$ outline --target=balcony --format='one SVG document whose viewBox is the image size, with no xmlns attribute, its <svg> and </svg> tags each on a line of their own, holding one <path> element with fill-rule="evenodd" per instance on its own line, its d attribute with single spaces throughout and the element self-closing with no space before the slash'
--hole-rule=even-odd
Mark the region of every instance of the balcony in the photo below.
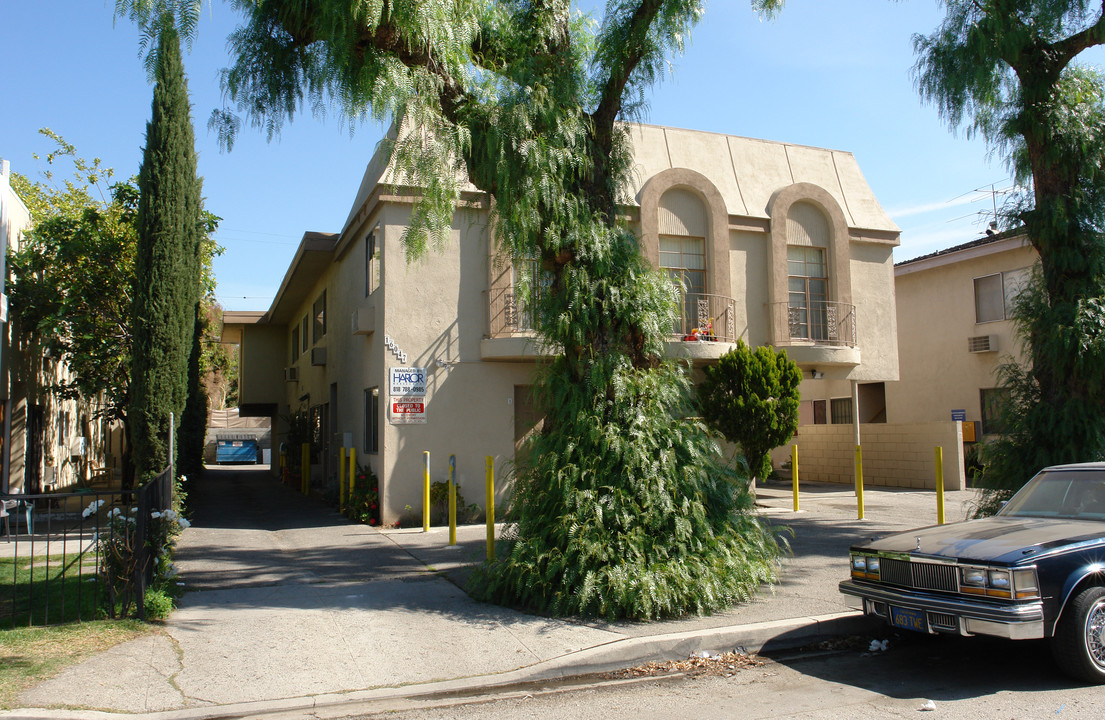
<svg viewBox="0 0 1105 720">
<path fill-rule="evenodd" d="M 492 287 L 488 292 L 489 322 L 489 336 L 481 341 L 481 356 L 483 360 L 508 361 L 532 360 L 553 354 L 543 351 L 535 334 L 532 312 L 525 310 L 514 288 L 510 286 Z"/>
<path fill-rule="evenodd" d="M 816 301 L 804 306 L 792 305 L 787 302 L 772 303 L 772 316 L 776 347 L 786 347 L 789 357 L 800 364 L 859 365 L 859 351 L 857 339 L 856 309 L 852 304 L 822 301 Z"/>
<path fill-rule="evenodd" d="M 715 360 L 730 349 L 737 341 L 735 301 L 729 297 L 710 294 L 680 293 L 679 304 L 686 311 L 674 322 L 667 346 L 669 356 L 689 358 L 693 360 Z M 484 339 L 481 345 L 481 355 L 484 360 L 528 360 L 553 354 L 540 349 L 535 333 L 532 313 L 524 308 L 514 289 L 510 287 L 500 287 L 489 290 L 489 337 Z"/>
</svg>

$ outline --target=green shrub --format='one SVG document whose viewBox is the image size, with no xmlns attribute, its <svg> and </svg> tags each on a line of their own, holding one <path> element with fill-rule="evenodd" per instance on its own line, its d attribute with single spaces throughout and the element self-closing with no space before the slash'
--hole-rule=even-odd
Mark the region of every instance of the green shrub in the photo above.
<svg viewBox="0 0 1105 720">
<path fill-rule="evenodd" d="M 144 604 L 145 602 L 145 612 L 147 620 L 158 620 L 163 619 L 168 616 L 175 607 L 175 598 L 164 588 L 148 588 L 145 593 Z"/>
</svg>

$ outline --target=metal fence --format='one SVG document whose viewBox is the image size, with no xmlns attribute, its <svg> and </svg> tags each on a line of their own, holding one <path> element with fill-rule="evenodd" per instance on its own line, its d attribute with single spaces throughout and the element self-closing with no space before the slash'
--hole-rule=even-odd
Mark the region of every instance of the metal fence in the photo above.
<svg viewBox="0 0 1105 720">
<path fill-rule="evenodd" d="M 155 562 L 150 541 L 162 521 L 153 516 L 171 508 L 173 479 L 169 468 L 137 490 L 84 490 L 69 492 L 1 496 L 9 513 L 0 528 L 0 627 L 41 626 L 132 613 L 143 620 L 145 586 L 152 580 Z"/>
</svg>

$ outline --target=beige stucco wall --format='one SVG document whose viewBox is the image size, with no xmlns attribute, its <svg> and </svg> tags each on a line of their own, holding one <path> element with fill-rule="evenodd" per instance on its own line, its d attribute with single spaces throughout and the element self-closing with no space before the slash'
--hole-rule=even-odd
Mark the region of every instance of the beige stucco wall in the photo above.
<svg viewBox="0 0 1105 720">
<path fill-rule="evenodd" d="M 423 452 L 430 452 L 431 480 L 447 480 L 449 454 L 457 455 L 457 480 L 466 501 L 485 507 L 484 488 L 485 456 L 495 457 L 500 504 L 505 496 L 506 460 L 513 458 L 514 386 L 531 384 L 534 363 L 482 362 L 480 340 L 487 334 L 488 241 L 485 214 L 474 210 L 458 210 L 449 244 L 408 265 L 400 240 L 409 216 L 408 206 L 393 204 L 387 210 L 383 251 L 383 312 L 374 336 L 388 335 L 408 356 L 407 366 L 427 367 L 426 425 L 392 425 L 382 412 L 383 446 L 379 462 L 387 479 L 383 506 L 400 515 L 408 504 L 417 514 L 422 508 Z M 386 368 L 404 366 L 390 353 L 384 354 L 380 393 L 386 398 Z"/>
<path fill-rule="evenodd" d="M 240 384 L 239 389 L 239 403 L 243 405 L 254 403 L 267 403 L 283 396 L 285 388 L 283 370 L 287 365 L 288 351 L 284 340 L 286 329 L 283 325 L 252 325 L 244 328 L 244 339 L 240 346 L 239 367 Z"/>
<path fill-rule="evenodd" d="M 899 268 L 896 284 L 900 361 L 900 381 L 886 384 L 887 414 L 896 421 L 915 422 L 950 420 L 952 409 L 965 409 L 969 421 L 981 420 L 980 388 L 996 388 L 995 367 L 1008 356 L 1019 353 L 1019 344 L 1011 320 L 975 323 L 974 278 L 1033 266 L 1037 258 L 1034 249 L 1020 241 L 1004 241 L 997 252 L 986 252 L 954 261 L 926 264 L 919 270 L 902 272 L 908 265 Z M 998 337 L 997 352 L 969 353 L 967 345 L 969 336 L 994 335 Z"/>
<path fill-rule="evenodd" d="M 498 287 L 503 268 L 492 263 L 485 199 L 473 193 L 457 213 L 449 242 L 409 264 L 400 239 L 408 224 L 411 198 L 380 180 L 388 174 L 378 155 L 370 164 L 341 234 L 307 233 L 268 318 L 243 334 L 243 402 L 279 402 L 279 414 L 331 402 L 331 385 L 335 386 L 331 441 L 341 443 L 351 433 L 360 462 L 369 464 L 380 478 L 385 523 L 411 511 L 420 515 L 424 452 L 430 452 L 432 480 L 446 479 L 448 454 L 457 454 L 457 477 L 467 501 L 483 505 L 484 457 L 495 456 L 501 502 L 509 462 L 514 452 L 515 387 L 531 385 L 537 361 L 545 354 L 523 333 L 489 339 L 489 288 Z M 795 201 L 815 200 L 833 222 L 832 278 L 841 284 L 833 299 L 857 304 L 859 350 L 807 346 L 803 370 L 820 369 L 828 379 L 809 382 L 811 389 L 828 395 L 833 383 L 849 389 L 851 379 L 879 381 L 897 377 L 892 249 L 897 243 L 897 228 L 881 209 L 849 153 L 641 125 L 634 130 L 635 175 L 625 209 L 642 239 L 642 253 L 655 262 L 658 248 L 656 207 L 668 190 L 692 193 L 701 204 L 708 262 L 708 291 L 735 299 L 735 333 L 753 346 L 774 341 L 771 304 L 786 285 L 773 282 L 777 263 L 786 264 L 784 236 L 773 230 L 772 212 Z M 387 417 L 389 367 L 420 366 L 428 370 L 426 425 L 392 425 Z M 292 328 L 299 324 L 323 289 L 327 292 L 327 334 L 315 347 L 326 348 L 326 367 L 311 366 L 310 352 L 297 355 L 298 381 L 284 382 Z M 380 387 L 380 449 L 375 455 L 364 454 L 364 391 Z M 364 236 L 376 227 L 380 287 L 364 298 Z M 706 363 L 732 346 L 725 343 L 670 343 L 672 353 Z M 383 343 L 386 335 L 408 357 L 404 363 Z"/>
<path fill-rule="evenodd" d="M 942 447 L 945 490 L 956 490 L 965 488 L 965 473 L 961 453 L 954 451 L 962 445 L 961 423 L 948 421 L 925 423 L 864 424 L 860 426 L 864 485 L 924 488 L 935 488 L 935 447 Z M 855 484 L 855 449 L 852 425 L 803 425 L 793 442 L 775 450 L 771 455 L 776 466 L 790 459 L 792 446 L 797 443 L 799 450 L 799 482 L 814 482 Z"/>
<path fill-rule="evenodd" d="M 891 247 L 852 241 L 851 246 L 851 274 L 853 302 L 856 306 L 858 343 L 861 355 L 861 363 L 846 373 L 845 377 L 859 382 L 892 381 L 898 378 L 899 368 L 892 251 Z M 835 377 L 836 373 L 826 371 L 826 377 Z"/>
<path fill-rule="evenodd" d="M 432 481 L 447 479 L 449 454 L 457 454 L 457 481 L 467 502 L 485 506 L 484 487 L 485 456 L 495 457 L 498 502 L 505 500 L 507 461 L 513 457 L 514 386 L 532 383 L 533 362 L 482 362 L 479 345 L 487 330 L 488 245 L 484 210 L 460 209 L 448 244 L 409 264 L 401 239 L 410 217 L 408 201 L 379 202 L 366 227 L 376 227 L 380 285 L 366 298 L 364 292 L 365 248 L 362 237 L 344 244 L 344 252 L 335 259 L 291 316 L 302 319 L 324 287 L 327 292 L 327 333 L 314 347 L 326 347 L 326 367 L 311 366 L 309 352 L 298 356 L 299 382 L 288 382 L 282 396 L 290 409 L 304 409 L 331 401 L 331 384 L 336 384 L 335 426 L 331 428 L 332 442 L 340 446 L 350 433 L 360 464 L 367 464 L 379 476 L 384 522 L 392 522 L 407 514 L 421 515 L 424 452 L 430 452 Z M 425 367 L 428 372 L 425 425 L 391 424 L 388 415 L 388 370 L 393 367 Z M 379 453 L 367 454 L 365 446 L 365 390 L 379 387 L 380 409 Z M 354 332 L 351 316 L 371 314 L 373 331 L 363 335 Z M 283 326 L 273 351 L 287 357 L 291 328 Z M 408 357 L 404 363 L 384 343 L 385 335 Z"/>
</svg>

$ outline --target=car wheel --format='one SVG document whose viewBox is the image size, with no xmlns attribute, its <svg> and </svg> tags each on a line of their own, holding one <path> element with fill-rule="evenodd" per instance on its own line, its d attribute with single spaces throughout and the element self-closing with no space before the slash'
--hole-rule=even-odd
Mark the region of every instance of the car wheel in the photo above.
<svg viewBox="0 0 1105 720">
<path fill-rule="evenodd" d="M 1056 662 L 1064 673 L 1084 681 L 1100 684 L 1105 683 L 1105 588 L 1096 586 L 1083 589 L 1064 609 L 1052 641 L 1052 649 Z"/>
</svg>

